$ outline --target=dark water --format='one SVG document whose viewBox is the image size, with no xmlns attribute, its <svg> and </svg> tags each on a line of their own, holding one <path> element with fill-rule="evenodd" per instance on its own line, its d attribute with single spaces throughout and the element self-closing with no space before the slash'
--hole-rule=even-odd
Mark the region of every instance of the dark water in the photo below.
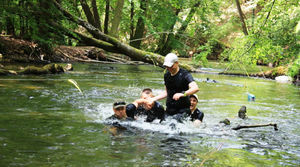
<svg viewBox="0 0 300 167">
<path fill-rule="evenodd" d="M 60 75 L 34 76 L 18 76 L 0 77 L 0 166 L 202 166 L 300 166 L 300 160 L 300 100 L 300 91 L 298 87 L 286 84 L 280 84 L 270 80 L 228 76 L 223 76 L 204 74 L 192 74 L 200 87 L 198 94 L 200 101 L 197 107 L 205 113 L 204 122 L 200 127 L 196 127 L 190 122 L 178 124 L 174 130 L 168 125 L 174 121 L 169 119 L 161 125 L 156 121 L 152 123 L 145 123 L 143 117 L 134 122 L 121 123 L 129 129 L 115 129 L 105 124 L 104 119 L 112 115 L 112 103 L 117 99 L 125 99 L 128 103 L 139 97 L 140 90 L 146 87 L 153 88 L 155 95 L 164 90 L 162 69 L 151 66 L 107 65 L 79 64 L 74 65 L 75 71 Z M 280 130 L 274 131 L 273 127 L 265 127 L 235 131 L 230 129 L 238 125 L 264 124 L 266 123 L 277 123 Z M 241 105 L 247 105 L 248 120 L 237 119 L 237 113 Z M 66 80 L 75 79 L 83 92 L 83 95 L 71 84 Z M 232 126 L 225 126 L 217 123 L 227 117 L 231 122 Z M 256 98 L 255 102 L 247 102 L 247 92 L 254 94 Z M 219 81 L 218 83 L 209 83 L 203 82 L 207 77 Z"/>
</svg>

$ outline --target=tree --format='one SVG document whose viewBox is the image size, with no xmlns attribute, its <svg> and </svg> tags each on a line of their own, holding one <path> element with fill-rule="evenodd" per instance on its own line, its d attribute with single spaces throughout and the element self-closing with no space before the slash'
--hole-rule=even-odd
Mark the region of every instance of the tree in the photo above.
<svg viewBox="0 0 300 167">
<path fill-rule="evenodd" d="M 248 32 L 245 21 L 245 16 L 242 11 L 239 0 L 235 0 L 237 7 L 239 15 L 242 25 L 243 33 L 246 35 L 248 35 Z"/>
<path fill-rule="evenodd" d="M 110 0 L 106 0 L 105 16 L 104 25 L 104 33 L 107 34 L 108 34 L 109 19 L 110 7 Z"/>
<path fill-rule="evenodd" d="M 119 26 L 122 16 L 122 12 L 124 4 L 124 0 L 117 0 L 117 2 L 114 12 L 114 16 L 112 20 L 112 26 L 109 34 L 113 36 L 118 37 L 118 34 Z"/>
<path fill-rule="evenodd" d="M 130 38 L 130 45 L 136 48 L 140 48 L 141 42 L 144 35 L 145 27 L 145 23 L 146 13 L 147 5 L 148 1 L 146 0 L 141 0 L 140 3 L 140 7 L 142 11 L 142 14 L 139 16 L 137 24 L 135 30 L 135 32 L 132 32 L 132 38 Z M 133 28 L 132 31 L 134 31 Z"/>
<path fill-rule="evenodd" d="M 81 5 L 83 9 L 87 19 L 89 23 L 93 25 L 95 27 L 96 27 L 94 18 L 89 6 L 86 1 L 87 0 L 80 0 Z"/>
<path fill-rule="evenodd" d="M 101 23 L 99 14 L 98 9 L 96 2 L 96 0 L 92 0 L 92 5 L 94 20 L 96 29 L 97 28 L 101 31 L 102 31 L 101 27 Z"/>
<path fill-rule="evenodd" d="M 200 3 L 201 2 L 197 2 L 197 3 L 193 5 L 188 14 L 186 18 L 183 22 L 181 26 L 178 30 L 176 34 L 172 33 L 169 34 L 166 41 L 163 45 L 162 49 L 159 52 L 160 54 L 165 55 L 170 52 L 171 52 L 173 48 L 174 50 L 174 46 L 173 41 L 178 40 L 179 40 L 181 35 L 186 29 L 188 25 L 195 13 L 197 8 L 199 7 Z M 172 28 L 174 27 L 173 25 Z"/>
</svg>

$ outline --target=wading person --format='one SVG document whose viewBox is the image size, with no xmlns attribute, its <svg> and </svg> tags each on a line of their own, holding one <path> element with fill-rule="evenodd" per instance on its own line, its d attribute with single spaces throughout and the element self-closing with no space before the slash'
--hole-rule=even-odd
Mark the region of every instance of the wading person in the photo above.
<svg viewBox="0 0 300 167">
<path fill-rule="evenodd" d="M 136 112 L 133 110 L 127 110 L 127 107 L 125 102 L 123 101 L 118 101 L 113 104 L 113 108 L 114 114 L 106 119 L 109 120 L 116 120 L 114 119 L 123 120 L 134 120 L 135 118 Z"/>
<path fill-rule="evenodd" d="M 165 112 L 164 108 L 160 103 L 156 101 L 151 105 L 147 105 L 148 100 L 154 97 L 153 94 L 152 90 L 149 88 L 145 88 L 141 93 L 141 99 L 137 99 L 134 103 L 136 104 L 133 106 L 132 105 L 132 110 L 137 110 L 137 115 L 145 115 L 147 116 L 145 121 L 147 122 L 151 122 L 156 119 L 160 119 L 160 123 L 161 122 L 164 120 L 165 116 Z M 134 107 L 135 105 L 135 109 Z"/>
<path fill-rule="evenodd" d="M 190 94 L 190 101 L 191 105 L 190 108 L 191 112 L 190 115 L 190 119 L 194 124 L 195 126 L 199 126 L 203 120 L 204 114 L 204 113 L 200 111 L 197 107 L 198 101 L 198 96 L 196 94 L 192 94 L 191 96 Z"/>
<path fill-rule="evenodd" d="M 141 98 L 134 101 L 134 102 L 127 105 L 126 104 L 125 102 L 117 102 L 113 104 L 113 107 L 114 115 L 106 119 L 132 120 L 133 120 L 137 118 L 137 116 L 144 115 L 146 115 L 146 122 L 151 122 L 157 118 L 161 120 L 162 121 L 164 120 L 165 112 L 163 107 L 160 103 L 155 101 L 152 105 L 146 105 L 149 99 L 153 97 L 152 90 L 149 88 L 145 88 L 141 93 Z"/>
<path fill-rule="evenodd" d="M 167 70 L 167 71 L 164 75 L 164 79 L 165 89 L 162 93 L 157 96 L 153 97 L 148 103 L 149 105 L 154 103 L 154 101 L 157 101 L 162 99 L 167 98 L 166 103 L 166 111 L 167 115 L 174 116 L 175 116 L 175 118 L 181 117 L 181 114 L 182 115 L 190 113 L 190 105 L 189 95 L 191 95 L 195 93 L 199 90 L 198 86 L 189 72 L 184 69 L 180 68 L 177 55 L 173 53 L 168 53 L 170 54 L 167 54 L 164 60 L 164 66 Z"/>
</svg>

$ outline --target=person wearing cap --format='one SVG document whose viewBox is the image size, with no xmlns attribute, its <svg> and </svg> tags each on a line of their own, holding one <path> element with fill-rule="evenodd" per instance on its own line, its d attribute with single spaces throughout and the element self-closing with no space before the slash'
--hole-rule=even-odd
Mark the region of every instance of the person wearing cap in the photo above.
<svg viewBox="0 0 300 167">
<path fill-rule="evenodd" d="M 134 116 L 137 114 L 132 110 L 128 110 L 126 109 L 127 107 L 125 102 L 123 101 L 118 101 L 114 103 L 113 102 L 113 107 L 114 115 L 111 116 L 106 119 L 108 120 L 112 120 L 116 119 L 121 120 L 134 120 Z"/>
<path fill-rule="evenodd" d="M 200 111 L 197 107 L 198 101 L 198 96 L 196 94 L 192 94 L 191 96 L 190 94 L 190 101 L 191 105 L 190 108 L 191 112 L 190 115 L 190 119 L 194 124 L 196 126 L 201 125 L 199 124 L 203 121 L 204 113 Z"/>
<path fill-rule="evenodd" d="M 146 88 L 142 91 L 141 96 L 141 98 L 134 101 L 134 102 L 127 105 L 126 104 L 125 102 L 114 102 L 113 107 L 114 115 L 106 119 L 132 120 L 136 119 L 136 117 L 141 115 L 145 115 L 147 116 L 145 121 L 147 122 L 151 122 L 157 118 L 163 121 L 164 119 L 165 112 L 163 107 L 160 103 L 155 101 L 151 106 L 147 105 L 145 105 L 148 100 L 148 99 L 153 97 L 152 91 L 150 88 Z"/>
<path fill-rule="evenodd" d="M 167 71 L 164 75 L 164 77 L 165 91 L 149 100 L 148 104 L 154 103 L 154 101 L 157 101 L 166 98 L 166 111 L 167 115 L 173 116 L 179 114 L 183 115 L 184 114 L 190 113 L 190 105 L 189 95 L 196 93 L 199 89 L 197 84 L 194 80 L 191 74 L 186 70 L 179 67 L 179 64 L 177 55 L 173 53 L 168 53 L 170 54 L 167 54 L 164 60 L 164 67 L 166 67 Z"/>
</svg>

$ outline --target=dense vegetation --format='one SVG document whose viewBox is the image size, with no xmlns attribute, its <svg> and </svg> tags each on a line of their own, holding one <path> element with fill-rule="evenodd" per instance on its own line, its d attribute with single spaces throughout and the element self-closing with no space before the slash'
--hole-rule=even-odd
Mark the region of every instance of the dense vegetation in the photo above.
<svg viewBox="0 0 300 167">
<path fill-rule="evenodd" d="M 102 32 L 136 48 L 164 55 L 169 52 L 177 52 L 182 56 L 194 56 L 195 62 L 205 64 L 208 59 L 229 60 L 232 64 L 247 65 L 268 64 L 273 66 L 284 65 L 289 65 L 289 75 L 294 76 L 299 74 L 300 59 L 299 40 L 300 9 L 298 0 L 228 0 L 224 1 L 220 0 L 172 0 L 168 1 L 152 0 L 56 0 L 64 9 L 74 16 L 84 19 Z M 66 16 L 54 5 L 52 0 L 1 0 L 0 5 L 0 30 L 2 34 L 37 42 L 46 52 L 51 52 L 51 48 L 56 45 L 85 45 L 89 43 L 83 37 L 95 37 L 95 34 L 88 34 L 87 30 Z M 0 53 L 4 49 L 0 43 Z"/>
</svg>

